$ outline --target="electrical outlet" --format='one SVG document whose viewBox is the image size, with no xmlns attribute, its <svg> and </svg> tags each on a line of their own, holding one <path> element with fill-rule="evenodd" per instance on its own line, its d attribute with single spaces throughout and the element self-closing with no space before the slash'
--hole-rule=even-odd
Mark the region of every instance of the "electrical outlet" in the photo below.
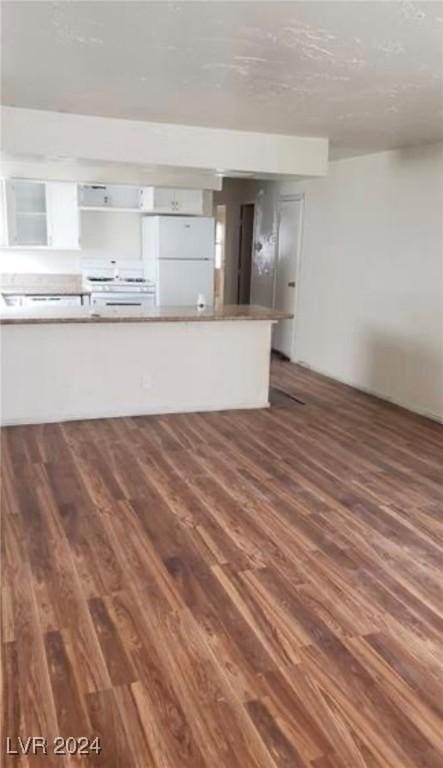
<svg viewBox="0 0 443 768">
<path fill-rule="evenodd" d="M 143 389 L 147 390 L 151 388 L 151 376 L 148 374 L 143 374 L 141 378 L 141 384 Z"/>
</svg>

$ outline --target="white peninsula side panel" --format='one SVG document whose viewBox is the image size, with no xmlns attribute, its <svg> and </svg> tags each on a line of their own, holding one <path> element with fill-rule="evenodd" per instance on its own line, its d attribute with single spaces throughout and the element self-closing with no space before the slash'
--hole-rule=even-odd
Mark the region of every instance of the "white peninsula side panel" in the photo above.
<svg viewBox="0 0 443 768">
<path fill-rule="evenodd" d="M 271 332 L 271 321 L 240 321 L 152 323 L 146 322 L 19 324 L 3 325 L 1 329 L 1 419 L 3 425 L 23 424 L 147 414 L 256 408 L 266 407 L 268 402 Z"/>
</svg>

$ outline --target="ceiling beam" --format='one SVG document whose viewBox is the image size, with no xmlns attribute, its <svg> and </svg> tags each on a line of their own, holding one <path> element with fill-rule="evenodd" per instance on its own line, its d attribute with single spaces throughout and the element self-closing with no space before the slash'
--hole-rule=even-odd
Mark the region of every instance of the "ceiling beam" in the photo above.
<svg viewBox="0 0 443 768">
<path fill-rule="evenodd" d="M 327 173 L 328 157 L 328 139 L 252 132 L 162 123 L 147 122 L 7 107 L 1 107 L 2 151 L 13 156 L 36 155 L 46 159 L 61 158 L 80 159 L 97 162 L 118 162 L 130 164 L 179 167 L 214 171 L 226 175 L 233 173 L 244 173 L 285 176 L 322 176 Z"/>
</svg>

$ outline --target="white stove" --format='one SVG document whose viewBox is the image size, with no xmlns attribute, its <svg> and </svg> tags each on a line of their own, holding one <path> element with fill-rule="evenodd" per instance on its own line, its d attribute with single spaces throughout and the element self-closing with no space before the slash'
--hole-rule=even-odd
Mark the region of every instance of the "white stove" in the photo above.
<svg viewBox="0 0 443 768">
<path fill-rule="evenodd" d="M 96 307 L 111 306 L 136 306 L 148 309 L 155 307 L 156 284 L 144 278 L 143 273 L 143 268 L 118 268 L 114 262 L 104 264 L 83 267 L 83 278 L 85 286 L 91 290 L 91 305 Z"/>
</svg>

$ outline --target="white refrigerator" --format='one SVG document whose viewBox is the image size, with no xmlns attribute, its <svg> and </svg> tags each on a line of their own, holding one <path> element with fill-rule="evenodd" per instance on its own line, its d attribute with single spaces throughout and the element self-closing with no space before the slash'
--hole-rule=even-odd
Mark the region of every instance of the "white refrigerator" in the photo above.
<svg viewBox="0 0 443 768">
<path fill-rule="evenodd" d="M 143 255 L 145 278 L 156 283 L 156 300 L 158 306 L 196 306 L 198 295 L 203 294 L 207 305 L 213 304 L 214 278 L 215 226 L 213 217 L 165 216 L 143 216 Z"/>
</svg>

